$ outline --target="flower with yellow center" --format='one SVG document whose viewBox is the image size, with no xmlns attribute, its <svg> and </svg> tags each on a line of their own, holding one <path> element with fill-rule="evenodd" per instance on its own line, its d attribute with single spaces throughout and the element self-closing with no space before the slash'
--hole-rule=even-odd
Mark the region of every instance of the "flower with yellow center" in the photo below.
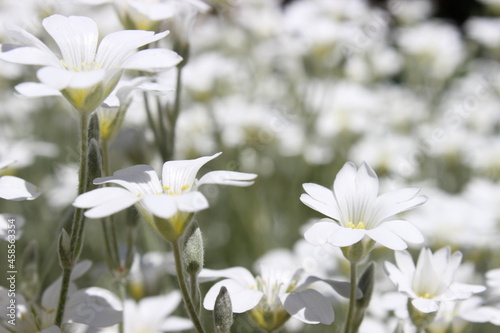
<svg viewBox="0 0 500 333">
<path fill-rule="evenodd" d="M 304 235 L 306 240 L 314 245 L 321 245 L 329 243 L 335 246 L 346 247 L 356 244 L 367 236 L 367 245 L 363 245 L 367 250 L 375 241 L 391 249 L 400 250 L 407 248 L 406 242 L 421 243 L 423 238 L 420 232 L 409 222 L 395 216 L 396 214 L 406 211 L 426 202 L 426 196 L 416 195 L 421 191 L 417 188 L 402 189 L 378 195 L 378 179 L 374 171 L 365 162 L 358 170 L 353 163 L 347 162 L 337 175 L 332 190 L 316 184 L 310 183 L 302 184 L 306 193 L 301 195 L 300 200 L 308 206 L 329 217 L 321 220 L 310 228 Z"/>
<path fill-rule="evenodd" d="M 79 16 L 71 16 L 67 17 L 56 14 L 46 18 L 42 22 L 44 28 L 54 40 L 60 51 L 55 53 L 36 37 L 19 27 L 10 25 L 6 27 L 8 33 L 18 45 L 1 44 L 0 60 L 22 64 L 43 66 L 36 74 L 41 83 L 23 83 L 16 86 L 18 92 L 28 97 L 53 96 L 63 96 L 78 110 L 82 112 L 92 112 L 106 99 L 118 82 L 124 69 L 132 69 L 144 71 L 158 71 L 170 68 L 178 64 L 183 59 L 173 51 L 164 49 L 152 49 L 137 51 L 138 48 L 163 38 L 168 35 L 168 31 L 155 34 L 153 31 L 133 30 L 120 31 L 112 33 L 106 36 L 98 44 L 98 26 L 91 18 Z"/>
<path fill-rule="evenodd" d="M 411 300 L 411 305 L 416 309 L 422 313 L 430 313 L 438 311 L 441 302 L 459 301 L 467 299 L 475 293 L 484 291 L 486 288 L 482 286 L 459 283 L 454 281 L 455 273 L 459 267 L 463 255 L 458 251 L 452 254 L 450 248 L 446 247 L 439 250 L 433 254 L 430 249 L 424 248 L 421 250 L 416 267 L 411 256 L 407 251 L 399 251 L 395 252 L 395 256 L 397 267 L 393 264 L 389 262 L 385 262 L 384 269 L 393 283 L 397 285 L 398 291 L 408 296 Z"/>
<path fill-rule="evenodd" d="M 123 187 L 104 187 L 83 194 L 77 197 L 73 205 L 80 208 L 90 208 L 84 215 L 89 218 L 100 218 L 111 215 L 135 204 L 137 208 L 146 221 L 167 240 L 173 241 L 182 235 L 185 227 L 195 212 L 208 208 L 208 202 L 203 194 L 197 190 L 201 185 L 210 184 L 228 185 L 244 187 L 252 185 L 256 175 L 247 173 L 228 171 L 212 171 L 197 180 L 196 175 L 203 165 L 221 154 L 217 153 L 213 155 L 191 160 L 168 161 L 163 165 L 161 182 L 152 166 L 145 165 L 137 165 L 116 172 L 110 177 L 96 178 L 94 184 L 112 183 Z"/>
</svg>

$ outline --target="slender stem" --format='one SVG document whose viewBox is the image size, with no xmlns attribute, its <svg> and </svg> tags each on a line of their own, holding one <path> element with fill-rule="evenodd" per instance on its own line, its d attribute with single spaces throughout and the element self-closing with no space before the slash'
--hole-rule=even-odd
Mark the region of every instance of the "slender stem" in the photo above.
<svg viewBox="0 0 500 333">
<path fill-rule="evenodd" d="M 115 269 L 119 268 L 120 264 L 120 260 L 115 228 L 113 221 L 113 216 L 109 216 L 104 218 L 102 222 L 103 230 L 106 246 L 108 261 L 110 264 L 110 269 Z M 102 164 L 104 176 L 110 176 L 111 174 L 110 158 L 109 149 L 109 140 L 105 139 L 101 141 L 102 159 Z M 105 186 L 109 186 L 106 183 Z"/>
<path fill-rule="evenodd" d="M 199 333 L 203 333 L 205 332 L 198 316 L 198 313 L 194 307 L 190 297 L 190 294 L 187 287 L 183 268 L 179 240 L 171 242 L 174 254 L 175 263 L 178 281 L 183 297 L 186 308 L 189 315 L 196 329 Z"/>
<path fill-rule="evenodd" d="M 164 151 L 165 151 L 163 142 L 165 141 L 160 138 L 160 136 L 159 131 L 156 126 L 152 113 L 148 99 L 147 93 L 143 91 L 143 97 L 148 123 L 150 127 L 153 132 L 154 140 L 155 138 L 155 143 L 158 149 L 158 150 L 162 156 L 162 158 L 164 161 L 166 157 Z M 162 124 L 159 125 L 162 126 Z"/>
<path fill-rule="evenodd" d="M 357 279 L 356 274 L 357 262 L 350 261 L 350 295 L 348 312 L 347 316 L 347 320 L 344 333 L 352 333 L 353 323 L 353 319 L 355 311 L 356 299 Z"/>
<path fill-rule="evenodd" d="M 67 267 L 63 267 L 63 273 L 58 305 L 56 314 L 55 325 L 60 327 L 63 319 L 72 269 L 77 261 L 80 254 L 83 242 L 83 232 L 85 219 L 83 213 L 83 209 L 77 208 L 75 210 L 71 232 L 70 242 L 72 257 L 71 264 Z M 78 191 L 78 195 L 83 194 L 86 190 L 87 183 L 88 153 L 88 136 L 89 114 L 87 113 L 81 112 L 80 125 L 81 125 L 80 158 L 79 180 Z"/>
<path fill-rule="evenodd" d="M 125 277 L 124 279 L 123 277 L 118 280 L 119 286 L 119 296 L 122 304 L 122 308 L 124 308 L 124 304 L 126 296 L 126 288 Z M 124 323 L 125 317 L 123 317 L 119 324 L 119 333 L 124 333 Z"/>
</svg>

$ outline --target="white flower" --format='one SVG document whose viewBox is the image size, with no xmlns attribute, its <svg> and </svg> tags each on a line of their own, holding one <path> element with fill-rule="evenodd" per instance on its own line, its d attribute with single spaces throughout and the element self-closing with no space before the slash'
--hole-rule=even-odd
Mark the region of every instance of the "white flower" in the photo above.
<svg viewBox="0 0 500 333">
<path fill-rule="evenodd" d="M 452 254 L 450 248 L 446 247 L 439 250 L 432 254 L 430 249 L 424 248 L 421 250 L 416 267 L 411 256 L 407 251 L 396 252 L 395 256 L 397 267 L 393 263 L 385 262 L 384 266 L 385 270 L 389 277 L 397 286 L 399 291 L 412 299 L 411 304 L 419 311 L 425 313 L 430 313 L 439 310 L 440 302 L 451 301 L 456 301 L 468 299 L 475 293 L 484 291 L 485 287 L 477 285 L 472 285 L 454 282 L 455 277 L 455 273 L 459 266 L 463 255 L 458 251 Z"/>
<path fill-rule="evenodd" d="M 114 32 L 104 37 L 98 47 L 98 31 L 97 24 L 90 17 L 72 16 L 67 17 L 56 14 L 44 19 L 42 23 L 45 29 L 52 37 L 60 49 L 60 57 L 54 53 L 37 38 L 19 27 L 11 25 L 7 27 L 8 34 L 20 45 L 1 44 L 0 59 L 14 63 L 43 66 L 36 74 L 41 83 L 23 83 L 16 86 L 16 90 L 23 95 L 31 97 L 62 95 L 78 110 L 88 112 L 94 111 L 111 92 L 117 83 L 124 69 L 133 69 L 147 71 L 156 71 L 171 68 L 183 59 L 172 51 L 164 49 L 148 49 L 137 52 L 137 48 L 148 44 L 167 36 L 168 31 L 156 34 L 152 31 L 132 30 Z"/>
<path fill-rule="evenodd" d="M 0 179 L 0 198 L 8 200 L 18 201 L 25 200 L 32 200 L 38 197 L 41 193 L 40 189 L 34 185 L 20 178 L 12 176 L 2 176 Z M 4 169 L 15 161 L 5 161 L 0 163 L 0 170 Z"/>
<path fill-rule="evenodd" d="M 120 300 L 112 293 L 105 289 L 94 287 L 78 290 L 73 282 L 70 282 L 67 301 L 62 323 L 79 323 L 94 327 L 105 327 L 117 324 L 122 320 L 122 310 Z M 16 325 L 11 327 L 14 332 L 40 332 L 41 330 L 51 328 L 55 321 L 62 278 L 60 277 L 45 290 L 42 296 L 40 305 L 28 303 L 22 295 L 17 294 L 16 311 Z M 76 265 L 72 272 L 70 279 L 72 281 L 80 277 L 90 268 L 91 264 L 89 261 L 83 261 Z M 0 286 L 0 305 L 4 310 L 10 302 L 9 290 Z M 4 321 L 6 322 L 11 319 L 6 311 L 0 312 L 0 322 Z"/>
<path fill-rule="evenodd" d="M 173 291 L 166 295 L 157 296 L 144 298 L 137 302 L 129 299 L 124 301 L 124 333 L 136 333 L 149 332 L 154 333 L 179 331 L 192 329 L 193 325 L 191 321 L 187 319 L 170 315 L 178 306 L 182 298 L 180 292 Z M 114 326 L 100 331 L 105 332 L 118 332 L 118 326 Z"/>
<path fill-rule="evenodd" d="M 221 154 L 220 153 L 192 160 L 167 161 L 163 166 L 161 183 L 153 167 L 146 165 L 137 165 L 115 172 L 112 177 L 96 178 L 94 184 L 114 183 L 124 188 L 110 187 L 100 188 L 83 194 L 77 197 L 73 205 L 80 208 L 90 208 L 84 215 L 89 218 L 100 218 L 111 215 L 135 204 L 142 216 L 158 230 L 158 226 L 153 221 L 153 216 L 162 219 L 170 219 L 176 232 L 181 234 L 188 216 L 193 213 L 208 208 L 208 203 L 205 197 L 198 189 L 201 185 L 212 184 L 239 186 L 251 186 L 257 175 L 246 173 L 227 171 L 213 171 L 206 174 L 197 181 L 196 174 L 203 165 Z"/>
<path fill-rule="evenodd" d="M 378 196 L 378 179 L 374 171 L 364 162 L 358 171 L 353 163 L 347 162 L 336 176 L 333 187 L 333 191 L 319 185 L 311 183 L 302 184 L 307 194 L 302 194 L 300 200 L 308 206 L 330 217 L 315 224 L 304 234 L 305 239 L 314 245 L 322 245 L 328 243 L 341 247 L 353 245 L 367 236 L 373 240 L 391 249 L 398 250 L 407 248 L 406 242 L 419 243 L 423 242 L 423 238 L 420 232 L 409 222 L 394 216 L 394 215 L 422 204 L 426 201 L 426 196 L 417 196 L 420 190 L 416 188 L 399 189 Z"/>
<path fill-rule="evenodd" d="M 316 324 L 321 323 L 329 325 L 334 321 L 334 313 L 330 301 L 316 290 L 308 288 L 311 283 L 319 281 L 321 279 L 305 276 L 303 270 L 286 270 L 268 266 L 261 266 L 261 276 L 254 277 L 247 269 L 240 267 L 218 270 L 203 269 L 199 277 L 204 280 L 223 277 L 228 278 L 213 285 L 206 295 L 203 304 L 206 310 L 213 310 L 216 298 L 222 286 L 226 286 L 231 300 L 233 313 L 241 313 L 251 310 L 250 314 L 256 323 L 264 329 L 275 329 L 283 324 L 288 318 L 288 314 L 308 324 Z"/>
</svg>

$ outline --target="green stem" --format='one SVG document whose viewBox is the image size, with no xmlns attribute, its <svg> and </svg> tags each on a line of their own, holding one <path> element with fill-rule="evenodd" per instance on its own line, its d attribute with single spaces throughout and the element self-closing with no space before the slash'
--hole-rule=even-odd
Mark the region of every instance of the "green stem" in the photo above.
<svg viewBox="0 0 500 333">
<path fill-rule="evenodd" d="M 77 261 L 82 249 L 84 224 L 85 220 L 83 213 L 83 209 L 77 208 L 75 210 L 71 232 L 71 236 L 70 243 L 72 256 L 71 265 L 68 267 L 63 267 L 63 273 L 58 305 L 56 314 L 55 325 L 61 327 L 66 303 L 71 273 L 74 266 Z M 78 195 L 85 193 L 87 184 L 88 152 L 88 136 L 89 114 L 87 113 L 81 112 L 80 124 L 81 128 L 80 153 L 80 163 L 79 176 Z"/>
<path fill-rule="evenodd" d="M 153 132 L 154 139 L 158 150 L 162 156 L 162 158 L 165 162 L 164 149 L 163 141 L 160 137 L 159 131 L 156 126 L 155 120 L 154 120 L 148 99 L 147 93 L 143 91 L 143 98 L 148 122 L 149 126 Z M 162 126 L 162 124 L 159 125 Z"/>
<path fill-rule="evenodd" d="M 356 274 L 357 262 L 350 261 L 350 294 L 349 305 L 346 324 L 344 333 L 352 333 L 353 323 L 353 318 L 355 313 L 356 297 L 357 279 Z"/>
<path fill-rule="evenodd" d="M 113 216 L 109 216 L 104 218 L 102 222 L 103 230 L 105 241 L 106 251 L 108 259 L 110 269 L 114 270 L 118 269 L 120 265 L 120 261 L 118 245 L 114 223 Z M 110 176 L 111 174 L 110 158 L 109 149 L 109 140 L 101 140 L 102 160 L 102 164 L 104 176 Z M 110 184 L 105 184 L 106 187 Z"/>
<path fill-rule="evenodd" d="M 120 278 L 118 282 L 119 284 L 119 296 L 122 304 L 122 308 L 124 308 L 124 304 L 126 296 L 126 289 L 125 280 L 124 278 Z M 123 317 L 119 324 L 119 333 L 124 333 L 124 323 L 125 317 Z"/>
<path fill-rule="evenodd" d="M 178 281 L 187 311 L 196 329 L 199 333 L 203 333 L 205 332 L 201 323 L 197 312 L 191 300 L 190 294 L 187 287 L 182 262 L 179 240 L 171 242 L 174 254 L 175 263 Z"/>
</svg>

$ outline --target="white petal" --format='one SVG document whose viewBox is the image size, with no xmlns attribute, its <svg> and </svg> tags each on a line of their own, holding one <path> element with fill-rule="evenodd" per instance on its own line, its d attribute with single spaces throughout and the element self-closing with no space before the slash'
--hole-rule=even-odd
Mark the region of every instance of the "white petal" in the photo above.
<svg viewBox="0 0 500 333">
<path fill-rule="evenodd" d="M 204 308 L 208 310 L 213 310 L 214 308 L 215 302 L 222 286 L 226 287 L 231 300 L 233 313 L 243 313 L 255 307 L 259 302 L 263 296 L 263 293 L 249 288 L 233 280 L 228 279 L 219 282 L 210 288 L 205 297 L 203 304 Z"/>
<path fill-rule="evenodd" d="M 16 201 L 25 200 L 32 200 L 38 197 L 41 193 L 40 189 L 28 182 L 20 178 L 12 176 L 4 176 L 0 178 L 0 198 Z"/>
<path fill-rule="evenodd" d="M 64 318 L 65 322 L 70 320 L 74 322 L 96 327 L 106 327 L 114 325 L 122 321 L 122 308 L 120 300 L 115 295 L 109 291 L 98 287 L 92 287 L 85 289 L 79 290 L 68 297 L 68 300 Z"/>
<path fill-rule="evenodd" d="M 96 57 L 96 62 L 100 64 L 103 68 L 111 68 L 120 67 L 128 57 L 135 53 L 137 48 L 153 42 L 165 37 L 170 33 L 167 31 L 156 34 L 150 31 L 134 30 L 125 30 L 112 33 L 104 37 L 99 46 Z"/>
<path fill-rule="evenodd" d="M 81 70 L 83 66 L 93 63 L 95 59 L 98 37 L 98 31 L 97 24 L 91 18 L 80 16 L 73 16 L 67 17 L 56 14 L 46 18 L 42 22 L 43 26 L 52 37 L 58 45 L 66 65 L 70 68 Z"/>
<path fill-rule="evenodd" d="M 424 313 L 428 313 L 435 312 L 439 309 L 439 303 L 431 299 L 416 298 L 411 301 L 413 306 L 420 311 Z"/>
<path fill-rule="evenodd" d="M 378 196 L 378 187 L 379 185 L 377 176 L 373 169 L 363 162 L 356 175 L 356 184 L 357 188 L 368 194 L 366 195 L 374 198 Z"/>
<path fill-rule="evenodd" d="M 56 67 L 44 67 L 37 71 L 37 76 L 40 81 L 44 84 L 53 89 L 62 90 L 68 87 L 73 78 L 73 74 L 69 71 Z"/>
<path fill-rule="evenodd" d="M 146 49 L 148 50 L 143 50 L 136 53 L 127 59 L 120 67 L 124 69 L 131 69 L 152 72 L 164 71 L 165 70 L 173 67 L 180 63 L 184 59 L 175 52 L 167 49 Z"/>
<path fill-rule="evenodd" d="M 413 259 L 411 255 L 408 251 L 396 251 L 395 253 L 395 257 L 396 263 L 399 269 L 409 283 L 412 279 L 416 268 Z"/>
<path fill-rule="evenodd" d="M 141 198 L 134 195 L 128 192 L 121 196 L 110 199 L 103 202 L 99 205 L 92 208 L 86 211 L 84 215 L 88 218 L 95 219 L 101 218 L 112 215 L 129 207 L 141 200 Z"/>
<path fill-rule="evenodd" d="M 24 46 L 28 46 L 37 48 L 48 54 L 52 54 L 55 64 L 59 63 L 58 59 L 48 47 L 36 37 L 30 33 L 20 27 L 16 25 L 9 24 L 5 24 L 5 29 L 9 37 L 10 37 L 18 43 Z"/>
<path fill-rule="evenodd" d="M 137 165 L 114 172 L 112 177 L 108 177 L 98 178 L 94 180 L 94 184 L 114 183 L 125 188 L 134 194 L 140 194 L 144 195 L 149 194 L 156 194 L 164 192 L 156 172 L 150 165 Z"/>
<path fill-rule="evenodd" d="M 335 179 L 334 184 L 334 192 L 337 199 L 344 197 L 343 193 L 349 192 L 356 187 L 356 183 L 355 182 L 357 169 L 355 165 L 351 162 L 346 162 L 338 173 Z"/>
<path fill-rule="evenodd" d="M 326 204 L 320 201 L 319 201 L 312 197 L 308 194 L 302 194 L 300 197 L 301 202 L 305 204 L 307 206 L 329 217 L 333 218 L 337 220 L 340 220 L 340 216 L 336 208 L 336 204 L 335 202 L 335 206 Z"/>
<path fill-rule="evenodd" d="M 374 219 L 378 220 L 382 220 L 392 216 L 399 213 L 409 210 L 426 202 L 428 197 L 422 196 L 417 196 L 420 190 L 421 189 L 415 188 L 406 188 L 382 194 L 376 200 L 376 206 L 378 207 L 378 211 L 375 215 Z"/>
<path fill-rule="evenodd" d="M 15 86 L 15 90 L 20 94 L 25 97 L 36 98 L 34 97 L 55 96 L 62 96 L 59 90 L 50 87 L 46 85 L 41 83 L 31 82 L 25 82 L 27 83 L 22 83 Z"/>
<path fill-rule="evenodd" d="M 339 227 L 333 234 L 329 236 L 328 241 L 331 244 L 336 246 L 343 247 L 352 245 L 356 243 L 362 239 L 366 233 L 366 229 L 353 229 L 349 228 Z"/>
<path fill-rule="evenodd" d="M 145 207 L 154 215 L 161 218 L 166 219 L 173 217 L 178 211 L 177 206 L 175 202 L 174 196 L 163 194 L 160 195 L 149 195 L 145 196 L 142 202 Z"/>
<path fill-rule="evenodd" d="M 197 172 L 203 165 L 220 155 L 222 153 L 218 153 L 211 156 L 207 156 L 192 160 L 185 160 L 169 161 L 164 163 L 162 171 L 162 182 L 164 186 L 168 187 L 169 190 L 176 194 L 180 194 L 184 186 L 190 187 L 194 184 Z"/>
<path fill-rule="evenodd" d="M 198 276 L 201 282 L 211 281 L 223 277 L 231 279 L 249 287 L 256 285 L 256 281 L 250 271 L 243 267 L 233 267 L 231 268 L 219 270 L 203 269 Z"/>
<path fill-rule="evenodd" d="M 423 235 L 421 233 L 413 224 L 407 221 L 403 220 L 395 220 L 391 221 L 384 222 L 376 229 L 387 230 L 392 232 L 404 240 L 408 242 L 415 243 L 423 243 L 424 241 Z"/>
<path fill-rule="evenodd" d="M 189 330 L 195 327 L 191 321 L 191 320 L 175 316 L 171 316 L 164 320 L 160 327 L 161 332 L 162 331 L 169 332 L 178 331 Z"/>
<path fill-rule="evenodd" d="M 139 303 L 140 313 L 137 314 L 143 318 L 164 318 L 176 310 L 182 299 L 180 291 L 175 290 L 166 295 L 156 296 L 143 298 Z M 153 312 L 153 314 L 150 313 Z"/>
<path fill-rule="evenodd" d="M 57 59 L 52 53 L 48 53 L 38 48 L 26 46 L 27 47 L 17 47 L 7 44 L 0 44 L 0 59 L 8 62 L 20 64 L 33 65 L 50 66 L 59 65 L 57 61 L 55 62 Z"/>
<path fill-rule="evenodd" d="M 386 273 L 390 279 L 397 287 L 399 292 L 401 292 L 410 297 L 416 296 L 411 287 L 411 280 L 407 279 L 409 278 L 403 274 L 401 270 L 396 267 L 396 266 L 389 262 L 384 262 L 384 269 Z"/>
<path fill-rule="evenodd" d="M 134 196 L 130 192 L 124 189 L 115 187 L 103 187 L 84 193 L 77 197 L 73 203 L 73 206 L 80 208 L 91 208 L 99 205 L 109 200 L 125 196 Z"/>
<path fill-rule="evenodd" d="M 407 248 L 407 245 L 400 237 L 390 230 L 387 229 L 385 230 L 378 227 L 377 228 L 366 231 L 366 234 L 372 239 L 384 246 L 390 249 L 395 250 L 403 250 Z"/>
<path fill-rule="evenodd" d="M 222 171 L 213 171 L 208 173 L 201 177 L 197 183 L 198 187 L 205 184 L 214 184 L 234 186 L 238 186 L 243 187 L 252 185 L 254 183 L 253 181 L 257 176 L 256 174 L 239 172 L 220 170 Z"/>
<path fill-rule="evenodd" d="M 304 237 L 310 244 L 315 245 L 323 245 L 327 243 L 330 236 L 335 233 L 338 228 L 340 228 L 333 220 L 323 219 L 321 221 L 316 223 L 304 233 Z"/>
<path fill-rule="evenodd" d="M 280 295 L 280 299 L 283 305 L 289 314 L 307 324 L 316 324 L 321 323 L 327 325 L 333 324 L 334 314 L 331 303 L 322 295 L 318 291 L 311 289 L 307 289 L 303 291 L 291 294 L 284 294 Z"/>
<path fill-rule="evenodd" d="M 188 212 L 196 212 L 200 211 L 209 207 L 208 201 L 202 193 L 197 191 L 193 191 L 195 192 L 190 192 L 178 195 L 172 196 L 177 207 L 179 211 Z"/>
</svg>

